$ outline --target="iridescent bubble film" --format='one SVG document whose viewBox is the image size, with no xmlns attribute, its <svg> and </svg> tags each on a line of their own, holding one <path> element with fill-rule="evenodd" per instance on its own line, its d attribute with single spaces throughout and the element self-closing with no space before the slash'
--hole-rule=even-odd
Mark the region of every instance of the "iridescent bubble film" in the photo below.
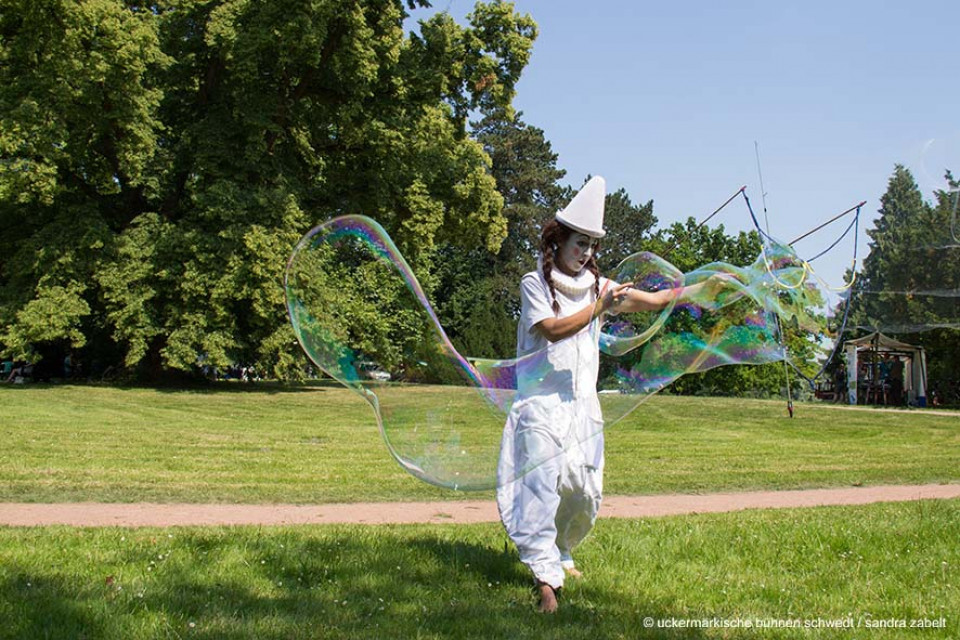
<svg viewBox="0 0 960 640">
<path fill-rule="evenodd" d="M 490 489 L 497 485 L 496 468 L 504 422 L 515 400 L 534 395 L 552 372 L 552 352 L 561 342 L 519 359 L 505 353 L 503 359 L 479 359 L 459 354 L 442 328 L 417 275 L 379 224 L 363 216 L 343 216 L 316 227 L 299 242 L 288 263 L 285 283 L 288 309 L 294 331 L 309 358 L 326 373 L 365 399 L 372 407 L 388 450 L 407 471 L 430 484 L 464 490 Z M 605 315 L 588 327 L 602 353 L 598 392 L 606 426 L 612 425 L 679 376 L 728 364 L 761 364 L 785 358 L 777 323 L 808 335 L 811 342 L 824 339 L 827 314 L 825 299 L 808 266 L 787 247 L 771 242 L 753 264 L 742 267 L 716 262 L 686 274 L 655 254 L 641 252 L 625 259 L 611 279 L 648 291 L 671 290 L 670 302 L 661 311 Z M 533 459 L 527 468 L 515 470 L 518 477 L 544 461 Z"/>
</svg>

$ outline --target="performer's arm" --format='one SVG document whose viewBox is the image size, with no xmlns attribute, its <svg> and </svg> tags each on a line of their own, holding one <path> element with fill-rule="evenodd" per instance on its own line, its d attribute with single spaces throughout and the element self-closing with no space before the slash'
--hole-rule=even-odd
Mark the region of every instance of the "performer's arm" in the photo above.
<svg viewBox="0 0 960 640">
<path fill-rule="evenodd" d="M 589 324 L 596 316 L 615 306 L 624 302 L 626 297 L 630 292 L 631 282 L 605 288 L 597 304 L 588 305 L 571 315 L 563 318 L 547 318 L 533 326 L 550 342 L 555 342 L 576 334 Z"/>
</svg>

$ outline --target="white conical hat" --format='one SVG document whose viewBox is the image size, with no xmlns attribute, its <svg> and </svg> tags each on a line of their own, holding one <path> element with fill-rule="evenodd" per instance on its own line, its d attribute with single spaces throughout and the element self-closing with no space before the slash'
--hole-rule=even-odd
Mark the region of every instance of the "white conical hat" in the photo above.
<svg viewBox="0 0 960 640">
<path fill-rule="evenodd" d="M 595 176 L 588 181 L 565 208 L 557 212 L 555 217 L 557 221 L 574 230 L 595 238 L 602 238 L 605 234 L 603 226 L 605 195 L 605 179 L 599 176 Z"/>
</svg>

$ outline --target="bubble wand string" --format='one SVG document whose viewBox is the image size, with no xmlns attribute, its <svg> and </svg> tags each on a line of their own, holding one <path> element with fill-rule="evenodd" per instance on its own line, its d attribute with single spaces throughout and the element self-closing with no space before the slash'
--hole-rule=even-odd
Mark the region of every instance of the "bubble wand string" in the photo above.
<svg viewBox="0 0 960 640">
<path fill-rule="evenodd" d="M 789 368 L 787 364 L 789 357 L 782 326 L 779 316 L 774 315 L 774 319 L 776 323 L 778 338 L 781 348 L 783 352 L 785 385 L 787 397 L 787 408 L 788 414 L 791 419 L 794 417 L 794 409 L 791 390 L 791 381 L 789 373 Z M 766 193 L 763 184 L 758 142 L 755 140 L 755 147 L 758 175 L 760 183 L 761 192 L 761 196 L 766 226 L 766 238 L 770 239 L 769 226 L 769 222 L 765 197 Z M 807 265 L 804 263 L 805 274 L 800 283 L 806 280 L 807 273 L 806 270 Z M 744 191 L 744 196 L 749 209 L 749 200 Z M 756 225 L 756 218 L 753 214 L 752 208 L 750 213 Z M 764 250 L 767 243 L 763 243 Z"/>
</svg>

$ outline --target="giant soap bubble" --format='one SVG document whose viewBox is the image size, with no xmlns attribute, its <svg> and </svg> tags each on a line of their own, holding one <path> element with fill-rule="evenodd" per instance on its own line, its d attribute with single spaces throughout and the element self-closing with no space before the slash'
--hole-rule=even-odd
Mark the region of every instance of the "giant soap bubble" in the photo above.
<svg viewBox="0 0 960 640">
<path fill-rule="evenodd" d="M 430 484 L 464 490 L 495 488 L 500 438 L 506 416 L 515 400 L 533 394 L 550 371 L 553 345 L 519 359 L 507 354 L 500 360 L 470 358 L 458 353 L 443 329 L 416 274 L 378 222 L 362 216 L 341 216 L 312 229 L 298 244 L 289 260 L 285 281 L 288 309 L 294 330 L 308 357 L 321 369 L 370 403 L 389 452 L 407 471 Z M 826 302 L 807 265 L 787 247 L 771 241 L 753 264 L 743 267 L 714 262 L 685 275 L 659 256 L 642 252 L 628 257 L 612 279 L 649 291 L 668 289 L 676 293 L 663 311 L 604 316 L 603 326 L 595 322 L 589 328 L 605 357 L 598 389 L 606 426 L 613 425 L 654 393 L 682 375 L 728 364 L 761 364 L 786 358 L 777 323 L 804 332 L 814 344 L 826 334 Z M 544 461 L 534 459 L 518 476 Z"/>
</svg>

